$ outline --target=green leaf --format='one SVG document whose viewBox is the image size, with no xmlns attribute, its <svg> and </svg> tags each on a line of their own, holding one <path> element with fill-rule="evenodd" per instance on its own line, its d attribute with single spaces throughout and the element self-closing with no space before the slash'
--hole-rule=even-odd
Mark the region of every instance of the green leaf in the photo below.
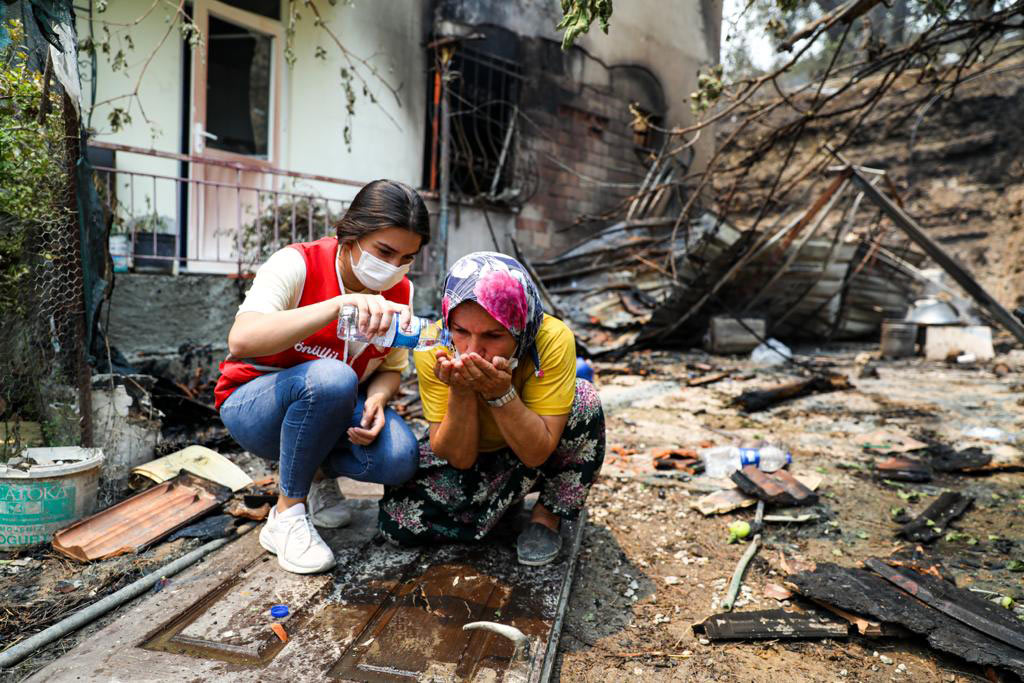
<svg viewBox="0 0 1024 683">
<path fill-rule="evenodd" d="M 588 32 L 591 25 L 596 19 L 604 33 L 608 33 L 609 27 L 609 21 L 613 11 L 612 0 L 562 0 L 563 17 L 557 25 L 556 30 L 564 31 L 562 43 L 562 49 L 567 50 L 572 47 L 576 39 L 580 35 Z"/>
</svg>

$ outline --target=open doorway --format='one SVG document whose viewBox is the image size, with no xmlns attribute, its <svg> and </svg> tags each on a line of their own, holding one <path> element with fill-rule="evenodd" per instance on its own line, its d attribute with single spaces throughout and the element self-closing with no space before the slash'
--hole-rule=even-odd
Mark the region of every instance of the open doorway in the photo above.
<svg viewBox="0 0 1024 683">
<path fill-rule="evenodd" d="M 261 209 L 261 191 L 274 189 L 264 170 L 274 166 L 279 154 L 279 121 L 282 69 L 283 29 L 277 18 L 276 3 L 228 3 L 215 0 L 196 0 L 193 17 L 204 38 L 201 48 L 192 50 L 187 152 L 207 163 L 190 163 L 187 205 L 190 270 L 229 271 L 242 250 L 242 229 L 256 220 Z"/>
</svg>

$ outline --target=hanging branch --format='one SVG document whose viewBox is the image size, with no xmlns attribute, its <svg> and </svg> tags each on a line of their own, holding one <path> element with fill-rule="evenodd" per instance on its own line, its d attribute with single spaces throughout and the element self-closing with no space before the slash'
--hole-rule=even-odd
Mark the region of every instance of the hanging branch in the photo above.
<svg viewBox="0 0 1024 683">
<path fill-rule="evenodd" d="M 155 0 L 148 9 L 134 20 L 126 23 L 102 21 L 103 39 L 96 43 L 91 37 L 80 41 L 79 50 L 94 55 L 97 50 L 108 56 L 112 72 L 130 69 L 128 54 L 135 48 L 130 32 L 151 15 L 156 8 L 162 5 L 173 7 L 173 14 L 168 17 L 166 29 L 158 42 L 150 51 L 143 62 L 131 91 L 94 103 L 90 110 L 94 111 L 99 107 L 127 100 L 127 106 L 113 106 L 107 117 L 112 131 L 116 132 L 131 124 L 133 105 L 137 105 L 142 118 L 152 129 L 154 125 L 145 112 L 140 94 L 144 78 L 154 58 L 176 28 L 192 48 L 202 45 L 202 37 L 198 28 L 192 21 L 185 7 L 185 0 Z M 107 3 L 101 2 L 97 4 L 97 13 L 105 11 Z M 115 46 L 117 51 L 110 54 Z"/>
<path fill-rule="evenodd" d="M 343 130 L 343 136 L 347 147 L 351 150 L 352 132 L 352 120 L 355 114 L 356 90 L 353 86 L 353 80 L 361 86 L 362 96 L 375 106 L 401 131 L 400 123 L 379 102 L 363 72 L 365 70 L 371 79 L 385 88 L 393 96 L 398 107 L 403 106 L 398 92 L 401 86 L 392 86 L 379 72 L 376 66 L 369 61 L 372 57 L 365 59 L 356 55 L 344 45 L 337 35 L 324 20 L 315 0 L 302 0 L 303 4 L 310 9 L 314 16 L 314 26 L 321 29 L 332 41 L 348 65 L 340 69 L 341 82 L 346 102 L 346 118 Z M 290 67 L 296 60 L 293 41 L 296 26 L 301 17 L 296 8 L 296 0 L 289 0 L 289 16 L 286 32 L 285 58 Z M 318 45 L 315 55 L 318 59 L 326 59 L 326 51 Z M 329 0 L 333 6 L 337 0 Z"/>
<path fill-rule="evenodd" d="M 787 53 L 784 62 L 766 73 L 727 82 L 720 68 L 707 69 L 698 77 L 698 90 L 691 94 L 691 107 L 699 119 L 692 124 L 668 128 L 651 127 L 667 136 L 670 142 L 652 163 L 661 166 L 666 158 L 687 151 L 701 132 L 713 125 L 729 124 L 702 169 L 672 181 L 677 187 L 686 185 L 688 194 L 674 217 L 667 247 L 659 255 L 655 270 L 666 272 L 673 281 L 680 281 L 680 251 L 691 247 L 679 244 L 679 230 L 687 230 L 696 207 L 712 208 L 718 224 L 742 222 L 747 232 L 760 231 L 752 245 L 768 243 L 783 225 L 787 207 L 802 205 L 809 179 L 823 172 L 831 160 L 822 150 L 828 145 L 838 150 L 848 147 L 868 126 L 899 126 L 941 95 L 950 96 L 961 83 L 988 73 L 998 73 L 1005 60 L 1024 52 L 1024 43 L 1007 40 L 1024 31 L 1024 1 L 1019 0 L 980 17 L 966 7 L 958 14 L 944 8 L 929 9 L 916 36 L 905 44 L 885 45 L 863 39 L 856 48 L 851 37 L 859 20 L 867 26 L 865 14 L 878 5 L 878 0 L 849 0 L 828 14 L 782 36 L 780 50 Z M 827 64 L 821 73 L 797 86 L 786 86 L 795 67 L 826 46 Z M 630 205 L 661 188 L 643 186 L 606 220 L 621 220 Z M 700 282 L 712 264 L 698 255 L 689 262 Z M 701 297 L 701 303 L 713 300 L 714 288 Z M 950 52 L 957 56 L 948 63 L 941 61 Z M 684 323 L 685 317 L 669 326 L 675 330 Z"/>
</svg>

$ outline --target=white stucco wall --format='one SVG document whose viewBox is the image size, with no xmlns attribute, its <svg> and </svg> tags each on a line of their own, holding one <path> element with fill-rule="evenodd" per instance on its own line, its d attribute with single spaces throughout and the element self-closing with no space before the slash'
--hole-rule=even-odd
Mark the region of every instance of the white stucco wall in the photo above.
<svg viewBox="0 0 1024 683">
<path fill-rule="evenodd" d="M 282 166 L 288 169 L 361 181 L 387 177 L 418 186 L 421 179 L 425 121 L 426 54 L 423 48 L 422 3 L 415 0 L 389 0 L 385 2 L 357 2 L 350 6 L 322 4 L 326 24 L 352 54 L 367 58 L 376 54 L 371 63 L 377 67 L 383 79 L 397 88 L 400 104 L 384 86 L 367 74 L 368 83 L 378 102 L 373 104 L 359 92 L 361 86 L 357 79 L 354 84 L 357 90 L 356 114 L 353 120 L 351 152 L 347 149 L 343 137 L 345 121 L 345 97 L 339 73 L 345 62 L 335 45 L 305 17 L 297 33 L 295 42 L 298 59 L 290 74 L 288 102 L 288 125 L 285 133 Z M 320 60 L 313 57 L 317 45 L 326 48 L 328 60 Z"/>
<path fill-rule="evenodd" d="M 168 27 L 163 11 L 153 11 L 128 32 L 135 48 L 130 50 L 124 38 L 111 40 L 110 56 L 97 51 L 95 83 L 96 87 L 95 106 L 90 109 L 93 76 L 90 62 L 82 53 L 80 61 L 84 114 L 95 132 L 94 139 L 176 153 L 180 146 L 181 78 L 182 47 L 177 29 L 160 45 Z M 155 211 L 164 216 L 175 216 L 177 196 L 175 182 L 137 177 L 133 182 L 123 178 L 117 185 L 118 197 L 126 213 L 138 216 Z M 103 39 L 103 25 L 108 25 L 117 37 L 114 25 L 134 23 L 141 18 L 152 3 L 142 0 L 128 0 L 109 3 L 106 13 L 94 13 L 92 24 L 76 2 L 78 34 L 81 40 L 92 35 L 97 42 Z M 118 156 L 118 167 L 131 171 L 167 176 L 178 176 L 178 163 L 172 160 L 123 154 Z M 114 134 L 108 118 L 116 106 L 128 110 L 132 123 Z M 113 71 L 111 60 L 120 48 L 125 51 L 128 67 Z M 142 74 L 137 99 L 130 96 L 136 88 Z"/>
<path fill-rule="evenodd" d="M 415 0 L 390 0 L 386 2 L 357 2 L 350 6 L 321 3 L 325 24 L 354 56 L 367 59 L 397 91 L 398 99 L 360 64 L 377 105 L 362 94 L 362 82 L 354 81 L 357 93 L 351 149 L 344 143 L 345 99 L 339 71 L 349 63 L 322 29 L 314 26 L 312 14 L 305 10 L 294 39 L 297 61 L 281 75 L 278 168 L 363 182 L 388 176 L 417 186 L 421 180 L 425 113 L 426 54 L 422 47 L 424 4 Z M 181 152 L 183 45 L 177 28 L 154 53 L 168 26 L 166 11 L 158 10 L 145 17 L 130 32 L 136 48 L 129 53 L 129 68 L 114 71 L 107 56 L 98 54 L 96 107 L 91 117 L 97 140 L 171 152 Z M 107 12 L 94 15 L 93 32 L 101 37 L 103 22 L 118 24 L 134 22 L 147 13 L 152 0 L 120 0 L 110 3 Z M 174 161 L 118 152 L 118 169 L 178 176 L 179 165 Z M 359 188 L 301 180 L 290 184 L 299 192 L 311 192 L 335 199 L 349 200 Z M 177 212 L 174 182 L 157 180 L 155 204 L 161 214 Z M 135 215 L 154 205 L 152 181 L 135 178 Z M 113 106 L 131 107 L 132 123 L 115 134 L 106 120 Z M 136 98 L 122 98 L 115 102 L 103 102 L 132 92 L 146 59 L 152 56 Z M 81 36 L 90 35 L 87 15 L 79 10 L 78 29 Z M 122 187 L 118 193 L 125 206 L 130 206 L 131 195 Z M 326 49 L 326 60 L 314 57 L 317 45 Z M 83 79 L 91 79 L 88 62 L 83 60 Z M 89 104 L 89 83 L 84 83 L 85 100 Z"/>
<path fill-rule="evenodd" d="M 595 23 L 588 33 L 577 40 L 577 44 L 591 55 L 608 65 L 633 64 L 646 67 L 659 79 L 666 97 L 666 123 L 671 126 L 685 126 L 693 123 L 689 94 L 697 89 L 697 72 L 719 63 L 719 55 L 713 52 L 718 49 L 722 7 L 721 0 L 636 0 L 615 3 L 608 34 L 604 34 Z M 696 165 L 705 161 L 713 148 L 713 135 L 701 135 Z"/>
</svg>

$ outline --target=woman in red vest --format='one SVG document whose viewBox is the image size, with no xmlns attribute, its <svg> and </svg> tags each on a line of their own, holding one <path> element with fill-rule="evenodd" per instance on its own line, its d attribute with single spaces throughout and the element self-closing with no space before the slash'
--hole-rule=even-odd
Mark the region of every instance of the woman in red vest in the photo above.
<svg viewBox="0 0 1024 683">
<path fill-rule="evenodd" d="M 421 197 L 411 187 L 395 181 L 377 180 L 361 188 L 336 226 L 337 236 L 288 246 L 275 253 L 258 270 L 228 336 L 229 357 L 223 362 L 215 393 L 222 420 L 237 442 L 248 451 L 265 458 L 279 460 L 279 496 L 259 537 L 264 548 L 277 555 L 280 566 L 295 573 L 315 573 L 331 568 L 336 560 L 313 526 L 343 526 L 351 518 L 341 503 L 336 476 L 397 486 L 416 471 L 418 456 L 416 439 L 402 419 L 386 405 L 399 387 L 401 371 L 408 365 L 408 351 L 344 341 L 337 337 L 338 314 L 344 305 L 358 306 L 361 330 L 371 336 L 386 333 L 395 314 L 403 324 L 409 320 L 413 289 L 406 275 L 415 256 L 429 240 L 428 214 Z"/>
</svg>

